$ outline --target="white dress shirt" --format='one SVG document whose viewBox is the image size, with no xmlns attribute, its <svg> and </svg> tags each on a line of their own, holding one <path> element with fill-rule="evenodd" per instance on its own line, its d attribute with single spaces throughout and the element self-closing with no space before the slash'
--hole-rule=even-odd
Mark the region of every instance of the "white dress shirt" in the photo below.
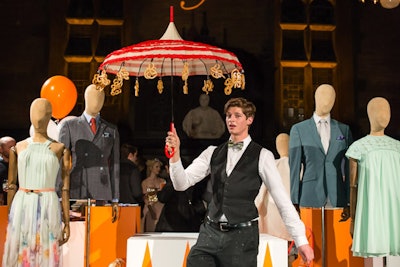
<svg viewBox="0 0 400 267">
<path fill-rule="evenodd" d="M 288 231 L 295 241 L 296 245 L 300 246 L 308 243 L 305 233 L 305 227 L 286 192 L 276 165 L 274 155 L 268 149 L 262 148 L 259 159 L 259 174 L 275 202 L 279 210 Z M 175 189 L 179 191 L 185 190 L 203 179 L 211 173 L 211 158 L 216 146 L 208 146 L 185 170 L 180 160 L 174 163 L 170 163 L 170 176 Z M 240 150 L 228 149 L 226 170 L 228 177 L 251 141 L 251 137 L 249 135 L 244 141 L 243 148 Z"/>
<path fill-rule="evenodd" d="M 325 150 L 325 154 L 326 154 L 329 147 L 330 134 L 331 122 L 330 113 L 326 118 L 322 118 L 319 116 L 314 112 L 313 118 L 316 124 L 316 126 L 317 128 L 321 138 L 321 141 L 323 145 Z M 320 120 L 323 119 L 326 121 L 326 131 L 328 131 L 324 134 L 326 134 L 327 141 L 326 148 L 325 145 L 320 132 L 319 132 Z"/>
</svg>

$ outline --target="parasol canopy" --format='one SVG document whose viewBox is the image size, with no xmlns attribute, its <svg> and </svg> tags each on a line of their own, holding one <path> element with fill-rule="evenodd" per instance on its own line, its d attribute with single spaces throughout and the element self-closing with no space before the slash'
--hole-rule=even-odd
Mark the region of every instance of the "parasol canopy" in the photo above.
<svg viewBox="0 0 400 267">
<path fill-rule="evenodd" d="M 135 89 L 135 95 L 139 96 L 139 82 L 138 77 L 144 77 L 147 79 L 159 79 L 157 86 L 159 93 L 163 93 L 163 77 L 181 76 L 184 82 L 183 91 L 186 95 L 188 92 L 188 85 L 187 81 L 189 76 L 198 75 L 203 75 L 207 76 L 202 90 L 207 93 L 213 90 L 214 85 L 210 78 L 210 76 L 216 79 L 223 78 L 225 86 L 224 92 L 228 95 L 232 92 L 232 88 L 239 88 L 244 89 L 245 85 L 244 72 L 241 64 L 235 54 L 224 49 L 214 46 L 202 43 L 183 40 L 176 29 L 173 19 L 173 7 L 170 8 L 170 22 L 164 34 L 160 39 L 146 41 L 125 47 L 115 51 L 106 56 L 99 68 L 98 74 L 94 75 L 93 82 L 100 90 L 112 82 L 107 78 L 107 73 L 117 75 L 111 86 L 111 95 L 116 95 L 122 92 L 122 84 L 124 80 L 128 80 L 130 76 L 136 76 Z"/>
</svg>

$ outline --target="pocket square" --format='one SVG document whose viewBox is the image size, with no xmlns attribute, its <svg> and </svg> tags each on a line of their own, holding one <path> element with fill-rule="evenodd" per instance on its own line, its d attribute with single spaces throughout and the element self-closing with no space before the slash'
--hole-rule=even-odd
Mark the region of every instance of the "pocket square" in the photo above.
<svg viewBox="0 0 400 267">
<path fill-rule="evenodd" d="M 107 138 L 111 136 L 111 134 L 107 132 L 104 132 L 102 136 L 106 138 Z"/>
<path fill-rule="evenodd" d="M 341 135 L 337 137 L 336 140 L 345 140 L 345 137 L 342 135 Z"/>
</svg>

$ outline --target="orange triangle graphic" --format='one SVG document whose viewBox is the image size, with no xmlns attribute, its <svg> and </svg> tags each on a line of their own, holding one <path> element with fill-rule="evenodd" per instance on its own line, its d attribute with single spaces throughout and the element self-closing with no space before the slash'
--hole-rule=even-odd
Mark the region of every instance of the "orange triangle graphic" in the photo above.
<svg viewBox="0 0 400 267">
<path fill-rule="evenodd" d="M 189 242 L 187 241 L 185 253 L 184 260 L 183 258 L 183 263 L 182 267 L 186 267 L 186 260 L 188 255 L 190 251 L 190 249 Z"/>
<path fill-rule="evenodd" d="M 269 245 L 267 244 L 265 256 L 264 261 L 263 267 L 271 267 L 273 266 L 272 263 L 271 255 L 269 247 Z"/>
<path fill-rule="evenodd" d="M 146 246 L 145 253 L 142 265 L 142 267 L 152 267 L 150 252 L 148 244 L 148 243 L 147 241 Z"/>
</svg>

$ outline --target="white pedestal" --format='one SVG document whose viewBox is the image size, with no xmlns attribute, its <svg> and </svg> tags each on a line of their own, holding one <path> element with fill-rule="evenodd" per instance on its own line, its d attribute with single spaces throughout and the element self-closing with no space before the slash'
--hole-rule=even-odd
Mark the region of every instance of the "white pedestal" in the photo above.
<svg viewBox="0 0 400 267">
<path fill-rule="evenodd" d="M 151 263 L 153 267 L 178 266 L 182 266 L 190 249 L 196 242 L 199 233 L 152 233 L 150 234 L 139 234 L 129 238 L 127 246 L 127 267 L 138 267 L 145 266 L 144 263 Z M 265 262 L 270 262 L 275 267 L 287 267 L 288 262 L 287 253 L 287 241 L 279 238 L 264 234 L 260 234 L 260 239 L 258 261 L 258 266 L 263 267 Z M 268 250 L 270 254 L 266 254 Z"/>
<path fill-rule="evenodd" d="M 85 252 L 85 240 L 86 232 L 85 221 L 77 221 L 73 222 L 70 222 L 70 237 L 67 243 L 62 246 L 62 256 L 63 266 L 83 267 L 85 262 L 84 256 Z"/>
<path fill-rule="evenodd" d="M 391 256 L 387 257 L 387 267 L 399 267 L 400 265 L 400 256 Z"/>
<path fill-rule="evenodd" d="M 364 263 L 364 267 L 399 267 L 400 265 L 400 256 L 390 256 L 386 257 L 386 264 L 385 266 L 383 257 L 365 258 Z"/>
</svg>

